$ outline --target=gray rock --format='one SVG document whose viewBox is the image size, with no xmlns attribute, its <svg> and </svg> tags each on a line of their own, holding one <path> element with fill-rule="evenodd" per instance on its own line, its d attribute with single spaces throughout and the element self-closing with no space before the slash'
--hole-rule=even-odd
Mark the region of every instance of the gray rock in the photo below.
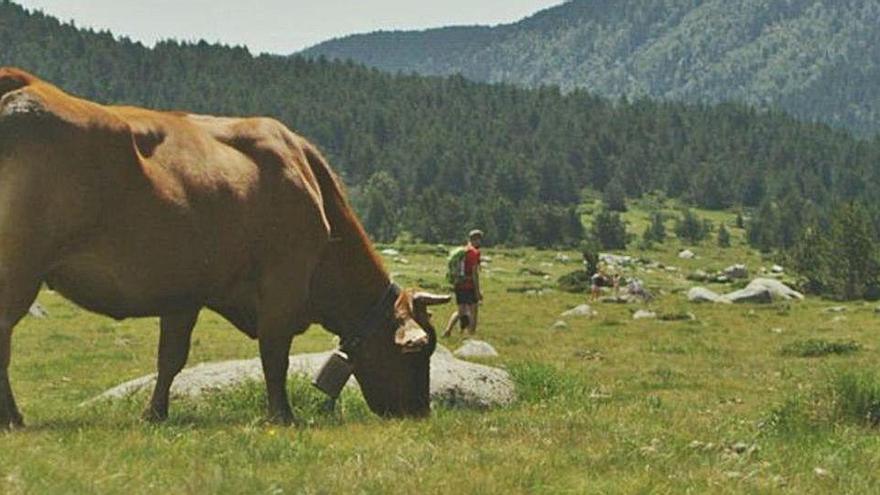
<svg viewBox="0 0 880 495">
<path fill-rule="evenodd" d="M 696 256 L 694 252 L 688 249 L 686 249 L 680 252 L 679 251 L 678 257 L 681 259 L 694 259 Z"/>
<path fill-rule="evenodd" d="M 647 310 L 637 310 L 633 315 L 633 320 L 650 319 L 654 319 L 658 316 L 655 312 Z"/>
<path fill-rule="evenodd" d="M 784 273 L 784 269 L 782 266 L 778 265 L 773 265 L 771 268 L 771 272 L 775 274 L 779 274 Z"/>
<path fill-rule="evenodd" d="M 749 277 L 749 272 L 745 264 L 736 264 L 730 266 L 723 270 L 723 274 L 730 279 L 734 280 L 739 279 L 745 279 Z"/>
<path fill-rule="evenodd" d="M 34 302 L 29 309 L 29 313 L 30 315 L 40 319 L 47 318 L 49 315 L 43 306 L 36 302 Z"/>
<path fill-rule="evenodd" d="M 694 287 L 689 290 L 687 295 L 688 301 L 693 302 L 718 302 L 721 296 L 713 291 L 703 287 Z"/>
<path fill-rule="evenodd" d="M 823 310 L 827 313 L 839 313 L 846 312 L 847 310 L 848 309 L 844 306 L 833 306 L 835 307 L 830 307 Z"/>
<path fill-rule="evenodd" d="M 632 265 L 635 262 L 631 256 L 608 254 L 610 253 L 599 253 L 599 260 L 609 265 L 611 265 L 623 267 Z"/>
<path fill-rule="evenodd" d="M 454 356 L 462 358 L 476 358 L 497 357 L 499 355 L 493 346 L 483 341 L 470 339 L 466 339 L 461 347 L 454 352 Z"/>
<path fill-rule="evenodd" d="M 764 288 L 754 288 L 749 287 L 721 296 L 717 302 L 728 302 L 736 304 L 749 303 L 763 303 L 761 304 L 771 303 L 773 299 L 772 293 L 768 290 Z"/>
<path fill-rule="evenodd" d="M 515 387 L 508 373 L 504 370 L 457 359 L 449 350 L 439 345 L 431 360 L 431 375 L 430 392 L 432 400 L 462 407 L 489 408 L 507 405 L 516 400 Z M 263 380 L 262 368 L 259 358 L 247 360 L 203 363 L 184 369 L 175 379 L 171 392 L 173 397 L 198 397 L 205 394 L 235 387 L 250 382 Z M 86 405 L 99 401 L 123 399 L 138 393 L 151 390 L 155 383 L 155 374 L 150 374 L 121 384 L 84 403 Z M 328 351 L 319 353 L 292 355 L 290 361 L 289 375 L 302 375 L 312 379 L 330 355 Z M 357 381 L 351 378 L 346 386 L 358 389 Z"/>
<path fill-rule="evenodd" d="M 698 282 L 704 282 L 708 281 L 710 277 L 708 273 L 703 270 L 697 270 L 686 276 L 687 280 Z"/>
<path fill-rule="evenodd" d="M 583 304 L 560 314 L 563 317 L 594 317 L 597 313 L 589 305 Z"/>
<path fill-rule="evenodd" d="M 380 253 L 386 256 L 390 256 L 392 257 L 401 255 L 399 254 L 401 253 L 397 250 L 392 248 L 388 248 L 383 250 Z"/>
</svg>

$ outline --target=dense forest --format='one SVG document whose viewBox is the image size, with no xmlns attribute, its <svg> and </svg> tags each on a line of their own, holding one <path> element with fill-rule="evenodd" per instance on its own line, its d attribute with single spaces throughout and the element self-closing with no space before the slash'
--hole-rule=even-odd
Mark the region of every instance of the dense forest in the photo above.
<svg viewBox="0 0 880 495">
<path fill-rule="evenodd" d="M 380 32 L 328 41 L 303 52 L 305 56 L 350 59 L 388 71 L 416 72 L 424 75 L 459 74 L 476 81 L 513 83 L 528 86 L 557 85 L 566 90 L 579 87 L 604 97 L 650 98 L 697 103 L 738 102 L 761 108 L 777 107 L 802 119 L 821 121 L 868 135 L 880 130 L 880 0 L 574 0 L 513 24 L 494 27 L 455 27 L 416 32 Z"/>
<path fill-rule="evenodd" d="M 382 242 L 402 236 L 430 242 L 453 242 L 475 225 L 485 230 L 491 243 L 545 245 L 575 244 L 585 232 L 576 209 L 584 193 L 603 190 L 610 184 L 630 198 L 654 191 L 706 208 L 724 208 L 739 205 L 792 215 L 821 209 L 833 201 L 862 200 L 867 204 L 880 205 L 880 139 L 861 140 L 823 125 L 800 123 L 781 113 L 728 104 L 717 106 L 602 99 L 580 90 L 565 93 L 550 87 L 531 89 L 471 82 L 462 77 L 445 78 L 387 74 L 348 63 L 275 56 L 253 56 L 244 48 L 164 42 L 151 49 L 109 33 L 81 30 L 39 13 L 32 13 L 4 0 L 0 4 L 0 64 L 20 66 L 76 94 L 100 101 L 215 114 L 274 116 L 320 145 L 342 176 L 370 233 Z M 770 249 L 783 242 L 777 237 L 762 240 Z M 880 219 L 876 205 L 869 212 L 873 226 Z"/>
</svg>

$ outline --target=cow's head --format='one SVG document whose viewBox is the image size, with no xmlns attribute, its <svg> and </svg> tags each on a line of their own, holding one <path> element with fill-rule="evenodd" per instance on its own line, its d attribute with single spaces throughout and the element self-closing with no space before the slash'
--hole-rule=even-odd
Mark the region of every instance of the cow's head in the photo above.
<svg viewBox="0 0 880 495">
<path fill-rule="evenodd" d="M 436 347 L 436 332 L 431 324 L 428 306 L 449 302 L 451 296 L 440 296 L 422 292 L 402 291 L 395 303 L 393 324 L 373 332 L 361 343 L 354 358 L 354 372 L 370 409 L 381 416 L 427 416 L 430 411 L 429 386 L 429 361 Z"/>
</svg>

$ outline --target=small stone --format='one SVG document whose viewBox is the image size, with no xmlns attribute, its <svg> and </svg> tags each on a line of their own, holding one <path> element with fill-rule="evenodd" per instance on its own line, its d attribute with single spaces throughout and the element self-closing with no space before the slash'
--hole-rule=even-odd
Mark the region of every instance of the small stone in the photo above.
<svg viewBox="0 0 880 495">
<path fill-rule="evenodd" d="M 784 333 L 784 329 L 778 327 L 776 328 L 771 329 L 771 332 L 775 334 L 780 334 Z"/>
<path fill-rule="evenodd" d="M 570 327 L 569 326 L 566 322 L 562 320 L 558 320 L 553 324 L 551 328 L 555 330 L 566 330 Z"/>
<path fill-rule="evenodd" d="M 647 310 L 637 310 L 633 315 L 633 320 L 648 319 L 653 319 L 657 317 L 657 315 L 655 312 Z"/>
<path fill-rule="evenodd" d="M 401 255 L 400 254 L 400 252 L 395 249 L 389 248 L 381 251 L 382 254 L 386 256 L 392 256 L 392 257 Z"/>
<path fill-rule="evenodd" d="M 745 279 L 749 277 L 749 272 L 747 266 L 744 264 L 735 264 L 728 267 L 723 270 L 723 275 L 730 279 Z"/>
<path fill-rule="evenodd" d="M 597 314 L 588 304 L 583 304 L 576 307 L 566 311 L 561 314 L 562 317 L 592 317 Z"/>
<path fill-rule="evenodd" d="M 571 257 L 563 253 L 557 253 L 557 254 L 554 259 L 558 262 L 563 263 L 567 263 L 571 262 Z"/>
<path fill-rule="evenodd" d="M 839 313 L 846 312 L 848 309 L 844 306 L 835 306 L 827 308 L 824 311 L 827 313 Z"/>
<path fill-rule="evenodd" d="M 826 478 L 831 476 L 831 473 L 827 470 L 821 467 L 818 467 L 814 468 L 814 474 L 818 477 L 822 478 Z"/>
<path fill-rule="evenodd" d="M 454 356 L 465 358 L 477 358 L 498 357 L 498 352 L 489 343 L 480 340 L 466 339 L 461 347 L 454 352 Z"/>
<path fill-rule="evenodd" d="M 744 453 L 748 450 L 749 446 L 746 443 L 742 442 L 736 442 L 731 448 L 732 451 L 738 454 L 740 454 Z"/>
<path fill-rule="evenodd" d="M 48 313 L 43 306 L 36 302 L 34 302 L 31 306 L 29 310 L 29 314 L 37 318 L 43 319 L 48 317 Z"/>
<path fill-rule="evenodd" d="M 695 254 L 694 252 L 688 249 L 686 249 L 680 252 L 679 251 L 678 257 L 681 259 L 694 259 L 696 255 Z"/>
<path fill-rule="evenodd" d="M 782 266 L 778 265 L 773 265 L 771 268 L 771 272 L 777 274 L 779 274 L 784 273 L 784 269 Z"/>
</svg>

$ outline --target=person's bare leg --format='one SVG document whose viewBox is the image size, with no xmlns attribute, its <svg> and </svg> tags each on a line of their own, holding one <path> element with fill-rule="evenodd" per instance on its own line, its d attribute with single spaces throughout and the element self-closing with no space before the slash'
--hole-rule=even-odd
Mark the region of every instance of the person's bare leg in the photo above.
<svg viewBox="0 0 880 495">
<path fill-rule="evenodd" d="M 451 316 L 446 327 L 444 332 L 442 336 L 445 337 L 450 337 L 453 328 L 459 319 L 459 311 L 454 311 Z"/>
<path fill-rule="evenodd" d="M 479 306 L 478 304 L 471 304 L 470 307 L 470 320 L 468 329 L 470 335 L 474 335 L 476 333 L 478 316 Z"/>
</svg>

